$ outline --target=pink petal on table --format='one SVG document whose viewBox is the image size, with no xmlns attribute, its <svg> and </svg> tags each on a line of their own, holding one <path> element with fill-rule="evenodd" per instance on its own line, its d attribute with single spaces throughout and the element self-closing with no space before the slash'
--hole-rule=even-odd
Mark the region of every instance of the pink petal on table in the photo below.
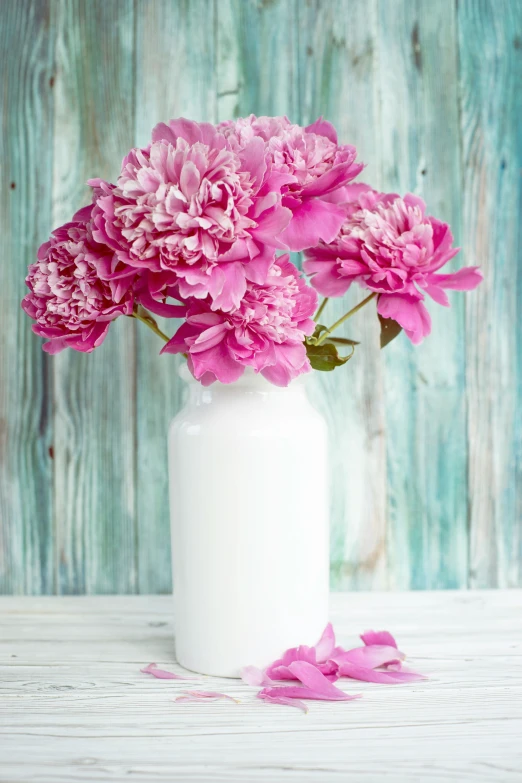
<svg viewBox="0 0 522 783">
<path fill-rule="evenodd" d="M 316 655 L 316 659 L 318 663 L 323 663 L 327 661 L 335 647 L 335 635 L 332 624 L 328 623 L 323 632 L 321 637 L 314 647 Z"/>
<path fill-rule="evenodd" d="M 287 649 L 283 654 L 281 658 L 273 662 L 266 670 L 266 675 L 272 679 L 297 679 L 288 669 L 289 664 L 295 661 L 306 661 L 312 665 L 316 665 L 316 655 L 315 648 L 302 645 L 301 646 Z"/>
<path fill-rule="evenodd" d="M 361 697 L 361 694 L 351 695 L 343 692 L 335 687 L 336 694 L 329 693 L 327 696 L 323 690 L 318 691 L 302 686 L 277 686 L 263 689 L 258 696 L 260 698 L 277 698 L 321 700 L 332 701 L 344 701 L 357 699 Z"/>
<path fill-rule="evenodd" d="M 339 667 L 337 661 L 330 659 L 322 663 L 316 664 L 317 669 L 328 679 L 332 682 L 339 678 L 338 669 Z"/>
<path fill-rule="evenodd" d="M 379 631 L 367 630 L 360 637 L 365 645 L 374 645 L 391 646 L 397 648 L 397 644 L 393 636 L 388 631 Z"/>
<path fill-rule="evenodd" d="M 295 661 L 289 665 L 289 671 L 306 687 L 302 688 L 298 686 L 290 686 L 296 693 L 275 693 L 274 691 L 282 690 L 277 688 L 269 688 L 264 690 L 271 696 L 287 696 L 290 698 L 308 698 L 332 700 L 346 700 L 353 698 L 333 685 L 328 678 L 319 671 L 316 666 L 305 661 Z"/>
<path fill-rule="evenodd" d="M 383 645 L 367 645 L 367 646 L 346 650 L 339 648 L 333 651 L 331 659 L 334 663 L 340 664 L 345 661 L 371 669 L 399 662 L 406 656 L 394 647 Z"/>
<path fill-rule="evenodd" d="M 183 680 L 194 679 L 189 677 L 189 678 L 164 670 L 158 668 L 156 663 L 151 663 L 144 668 L 140 670 L 143 673 L 150 674 L 159 679 L 174 679 Z"/>
<path fill-rule="evenodd" d="M 308 708 L 306 704 L 298 699 L 295 699 L 283 697 L 273 697 L 266 695 L 261 695 L 262 691 L 257 697 L 269 703 L 278 704 L 286 706 L 290 706 L 302 710 L 305 714 L 308 713 Z"/>
<path fill-rule="evenodd" d="M 273 680 L 267 676 L 266 672 L 254 666 L 247 666 L 242 668 L 240 672 L 241 678 L 246 684 L 258 687 L 265 686 L 273 684 Z"/>
<path fill-rule="evenodd" d="M 348 661 L 340 663 L 339 670 L 341 675 L 354 679 L 369 682 L 385 684 L 393 684 L 418 681 L 426 678 L 422 675 L 414 672 L 402 670 L 393 670 L 381 671 L 364 667 L 359 665 L 353 664 Z"/>
<path fill-rule="evenodd" d="M 182 691 L 183 695 L 176 698 L 174 701 L 200 701 L 224 699 L 239 703 L 238 700 L 226 694 L 220 692 L 192 690 L 193 691 Z"/>
</svg>

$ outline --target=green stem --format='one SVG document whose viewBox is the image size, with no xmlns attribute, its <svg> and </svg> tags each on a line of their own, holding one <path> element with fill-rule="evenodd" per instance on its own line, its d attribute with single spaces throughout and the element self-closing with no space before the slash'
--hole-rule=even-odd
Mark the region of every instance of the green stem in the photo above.
<svg viewBox="0 0 522 783">
<path fill-rule="evenodd" d="M 324 310 L 325 307 L 329 300 L 327 296 L 323 300 L 316 313 L 313 320 L 317 323 L 319 318 Z"/>
<path fill-rule="evenodd" d="M 373 292 L 363 300 L 344 315 L 337 321 L 328 329 L 322 333 L 316 344 L 321 345 L 327 337 L 341 325 L 349 318 L 357 312 L 365 305 L 371 300 L 377 296 L 377 292 Z"/>
<path fill-rule="evenodd" d="M 135 311 L 133 312 L 132 316 L 150 328 L 154 333 L 160 337 L 166 342 L 168 342 L 170 338 L 161 331 L 155 321 L 152 317 L 144 308 L 140 307 L 140 308 L 145 315 L 143 315 Z"/>
</svg>

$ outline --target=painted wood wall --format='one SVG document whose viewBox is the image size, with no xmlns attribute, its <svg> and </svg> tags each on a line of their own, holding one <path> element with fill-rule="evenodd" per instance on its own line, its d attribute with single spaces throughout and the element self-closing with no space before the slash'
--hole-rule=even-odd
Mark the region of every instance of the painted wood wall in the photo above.
<svg viewBox="0 0 522 783">
<path fill-rule="evenodd" d="M 417 349 L 402 336 L 380 355 L 373 313 L 354 319 L 350 334 L 365 343 L 348 367 L 316 378 L 313 394 L 330 423 L 332 443 L 332 584 L 335 589 L 493 587 L 522 585 L 522 230 L 522 0 L 4 0 L 0 4 L 1 115 L 0 340 L 0 593 L 105 593 L 166 592 L 171 588 L 166 475 L 166 427 L 182 400 L 175 358 L 158 356 L 157 338 L 130 319 L 119 319 L 102 348 L 90 356 L 66 352 L 54 358 L 45 355 L 20 308 L 26 266 L 54 226 L 68 219 L 87 199 L 87 177 L 116 178 L 122 156 L 132 145 L 145 144 L 154 123 L 179 115 L 213 121 L 248 114 L 286 114 L 296 122 L 308 123 L 321 113 L 336 124 L 343 140 L 355 144 L 368 167 L 364 177 L 378 188 L 421 193 L 434 213 L 450 222 L 463 251 L 457 262 L 482 265 L 487 280 L 471 295 L 453 294 L 451 310 L 433 307 L 433 335 Z M 348 302 L 335 302 L 328 311 L 332 319 Z"/>
</svg>

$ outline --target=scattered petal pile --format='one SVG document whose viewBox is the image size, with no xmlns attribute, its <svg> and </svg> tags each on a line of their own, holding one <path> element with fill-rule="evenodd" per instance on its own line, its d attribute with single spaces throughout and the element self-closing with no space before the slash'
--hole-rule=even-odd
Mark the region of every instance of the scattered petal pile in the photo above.
<svg viewBox="0 0 522 783">
<path fill-rule="evenodd" d="M 336 645 L 335 632 L 329 622 L 318 642 L 312 648 L 304 645 L 286 650 L 282 656 L 263 670 L 253 666 L 243 667 L 240 678 L 248 685 L 261 688 L 256 697 L 268 703 L 296 708 L 308 713 L 308 708 L 304 700 L 339 701 L 350 701 L 361 698 L 361 694 L 348 694 L 334 684 L 342 677 L 374 683 L 393 684 L 425 680 L 425 676 L 402 667 L 406 655 L 399 651 L 394 637 L 388 631 L 367 631 L 360 636 L 364 646 L 346 650 Z M 237 699 L 217 691 L 192 690 L 183 692 L 173 700 L 177 703 L 203 703 L 222 699 L 238 703 Z M 157 667 L 154 662 L 139 671 L 161 679 L 189 679 Z M 284 681 L 294 681 L 292 685 L 283 684 Z"/>
<path fill-rule="evenodd" d="M 423 675 L 403 668 L 404 653 L 399 651 L 394 637 L 387 631 L 368 631 L 361 635 L 363 646 L 348 650 L 336 645 L 334 630 L 329 622 L 316 646 L 310 647 L 304 645 L 286 650 L 280 658 L 272 663 L 264 671 L 252 666 L 245 667 L 241 673 L 243 681 L 249 685 L 262 688 L 256 696 L 265 701 L 307 710 L 303 700 L 346 701 L 360 698 L 360 694 L 353 695 L 346 693 L 333 684 L 342 677 L 363 681 L 386 684 L 413 682 L 426 679 Z M 276 681 L 295 680 L 297 685 L 281 685 Z"/>
</svg>

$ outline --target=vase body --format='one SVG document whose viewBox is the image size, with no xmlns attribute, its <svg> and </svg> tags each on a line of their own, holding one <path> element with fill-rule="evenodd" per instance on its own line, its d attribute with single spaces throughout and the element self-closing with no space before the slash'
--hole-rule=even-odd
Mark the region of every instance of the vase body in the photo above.
<svg viewBox="0 0 522 783">
<path fill-rule="evenodd" d="M 169 472 L 175 614 L 176 653 L 179 663 L 187 669 L 210 675 L 237 677 L 244 665 L 266 666 L 289 647 L 316 643 L 327 621 L 329 581 L 329 533 L 326 425 L 321 415 L 311 406 L 306 394 L 306 378 L 296 380 L 285 389 L 273 386 L 261 376 L 248 371 L 237 383 L 204 388 L 190 377 L 185 367 L 182 373 L 189 386 L 188 402 L 172 422 L 169 433 Z"/>
</svg>

